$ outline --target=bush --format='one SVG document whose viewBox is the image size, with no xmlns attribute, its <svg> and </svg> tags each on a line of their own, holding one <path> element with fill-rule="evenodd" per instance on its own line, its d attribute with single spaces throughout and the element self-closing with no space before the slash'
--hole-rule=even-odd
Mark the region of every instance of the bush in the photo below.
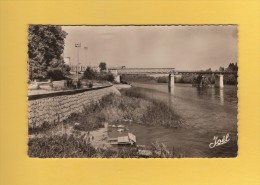
<svg viewBox="0 0 260 185">
<path fill-rule="evenodd" d="M 83 76 L 84 79 L 90 79 L 88 80 L 96 79 L 94 78 L 98 75 L 97 74 L 92 68 L 88 67 L 87 68 L 84 73 Z"/>
<path fill-rule="evenodd" d="M 233 85 L 237 85 L 237 75 L 231 74 L 229 75 L 224 75 L 224 84 Z"/>
<path fill-rule="evenodd" d="M 166 77 L 158 77 L 157 80 L 158 83 L 168 83 L 168 78 Z"/>
<path fill-rule="evenodd" d="M 48 72 L 48 77 L 49 77 L 53 80 L 55 81 L 67 79 L 66 78 L 64 75 L 63 71 L 59 68 L 51 68 L 53 69 L 49 69 Z"/>
<path fill-rule="evenodd" d="M 65 82 L 68 84 L 66 84 L 68 89 L 77 89 L 82 87 L 82 83 L 81 80 L 75 80 L 69 79 Z"/>
<path fill-rule="evenodd" d="M 101 80 L 113 82 L 114 80 L 115 79 L 113 74 L 111 73 L 107 73 L 103 72 L 99 74 L 98 74 L 96 78 L 97 80 Z"/>
<path fill-rule="evenodd" d="M 83 79 L 93 80 L 97 80 L 108 81 L 113 82 L 114 80 L 115 79 L 113 74 L 112 73 L 102 72 L 98 73 L 94 71 L 94 70 L 89 67 L 88 66 L 83 75 Z"/>
<path fill-rule="evenodd" d="M 93 82 L 91 80 L 88 84 L 88 87 L 91 88 L 93 87 Z"/>
<path fill-rule="evenodd" d="M 157 79 L 155 77 L 147 75 L 137 74 L 124 74 L 122 75 L 121 76 L 121 81 L 130 82 L 157 82 Z"/>
<path fill-rule="evenodd" d="M 77 82 L 77 88 L 81 88 L 82 86 L 81 80 L 77 80 L 76 84 Z"/>
</svg>

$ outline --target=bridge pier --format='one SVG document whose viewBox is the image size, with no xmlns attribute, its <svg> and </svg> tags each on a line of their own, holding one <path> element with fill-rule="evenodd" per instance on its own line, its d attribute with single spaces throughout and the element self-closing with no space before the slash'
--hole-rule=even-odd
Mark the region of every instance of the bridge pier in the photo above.
<svg viewBox="0 0 260 185">
<path fill-rule="evenodd" d="M 169 88 L 173 88 L 175 83 L 174 78 L 174 74 L 169 74 L 168 79 L 168 86 Z"/>
<path fill-rule="evenodd" d="M 121 81 L 121 76 L 119 75 L 115 75 L 114 78 L 115 76 L 114 80 L 115 82 L 120 83 Z"/>
<path fill-rule="evenodd" d="M 223 75 L 216 75 L 215 78 L 215 87 L 222 88 L 224 87 Z"/>
</svg>

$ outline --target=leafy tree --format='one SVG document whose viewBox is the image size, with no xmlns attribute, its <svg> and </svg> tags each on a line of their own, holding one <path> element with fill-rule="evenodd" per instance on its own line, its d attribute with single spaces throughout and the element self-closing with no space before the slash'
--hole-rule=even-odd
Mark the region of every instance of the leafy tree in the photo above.
<svg viewBox="0 0 260 185">
<path fill-rule="evenodd" d="M 101 62 L 99 65 L 100 70 L 102 71 L 107 69 L 106 64 L 105 62 Z"/>
<path fill-rule="evenodd" d="M 234 71 L 234 72 L 238 71 L 238 68 L 237 63 L 230 63 L 228 67 L 227 69 L 226 67 L 226 71 Z"/>
<path fill-rule="evenodd" d="M 50 62 L 50 65 L 47 69 L 47 76 L 52 79 L 55 80 L 61 80 L 65 78 L 65 75 L 69 74 L 70 68 L 70 67 L 62 62 L 58 61 L 60 60 L 54 59 Z"/>
<path fill-rule="evenodd" d="M 59 71 L 64 77 L 68 73 L 69 69 L 64 63 L 62 56 L 61 56 L 63 52 L 64 48 L 64 41 L 68 33 L 62 30 L 61 26 L 43 25 L 29 25 L 28 42 L 28 51 L 29 61 L 28 60 L 29 67 L 29 74 L 31 79 L 42 79 L 50 77 L 53 73 L 53 71 Z"/>
<path fill-rule="evenodd" d="M 219 71 L 222 72 L 226 69 L 223 67 L 219 67 Z"/>
<path fill-rule="evenodd" d="M 224 82 L 225 84 L 236 85 L 237 83 L 237 74 L 228 74 L 230 75 L 225 75 L 224 78 Z M 238 68 L 237 63 L 230 63 L 229 65 L 225 70 L 225 71 L 230 72 L 237 72 L 238 70 Z"/>
<path fill-rule="evenodd" d="M 84 73 L 83 76 L 83 78 L 91 80 L 95 78 L 96 77 L 96 73 L 92 68 L 88 67 L 87 68 Z"/>
</svg>

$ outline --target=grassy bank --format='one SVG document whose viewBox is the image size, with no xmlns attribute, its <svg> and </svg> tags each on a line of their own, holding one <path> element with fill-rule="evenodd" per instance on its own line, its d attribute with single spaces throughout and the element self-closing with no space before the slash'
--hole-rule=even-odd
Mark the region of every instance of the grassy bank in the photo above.
<svg viewBox="0 0 260 185">
<path fill-rule="evenodd" d="M 168 128 L 177 128 L 175 129 L 182 127 L 185 123 L 183 119 L 177 114 L 172 106 L 167 104 L 164 102 L 158 100 L 152 99 L 139 92 L 137 87 L 129 89 L 124 89 L 121 91 L 122 95 L 126 97 L 135 98 L 139 100 L 142 100 L 150 102 L 150 103 L 146 108 L 142 115 L 142 117 L 138 120 L 136 121 L 140 121 L 141 124 L 148 125 L 157 125 L 162 126 Z"/>
<path fill-rule="evenodd" d="M 57 158 L 62 157 L 80 158 L 89 157 L 121 157 L 138 157 L 139 155 L 136 148 L 127 147 L 117 150 L 113 150 L 109 148 L 103 149 L 93 147 L 88 136 L 89 132 L 97 129 L 103 127 L 105 122 L 112 124 L 116 124 L 123 120 L 131 120 L 136 123 L 146 125 L 151 125 L 160 126 L 177 129 L 183 126 L 183 122 L 179 115 L 176 114 L 172 107 L 162 102 L 146 98 L 143 94 L 139 93 L 136 88 L 130 88 L 132 89 L 122 90 L 122 96 L 111 94 L 104 97 L 98 102 L 84 107 L 84 112 L 77 114 L 73 114 L 66 120 L 56 125 L 52 125 L 45 123 L 42 128 L 29 129 L 29 135 L 34 136 L 29 139 L 28 147 L 29 145 L 28 155 L 32 157 L 37 157 L 48 158 L 53 157 Z M 151 157 L 177 157 L 182 155 L 174 150 L 170 151 L 162 144 L 151 144 L 153 150 L 155 151 Z"/>
<path fill-rule="evenodd" d="M 36 138 L 30 139 L 28 145 L 29 147 L 28 154 L 30 157 L 45 158 L 136 158 L 141 157 L 136 147 L 128 147 L 128 146 L 115 150 L 109 148 L 103 149 L 105 148 L 95 148 L 86 140 L 85 136 L 78 136 L 74 134 L 69 135 L 63 134 L 65 135 L 40 138 Z M 152 154 L 148 157 L 157 158 L 171 158 L 176 157 L 178 158 L 183 157 L 181 149 L 175 149 L 173 148 L 171 152 L 164 146 L 166 145 L 156 143 L 152 143 L 151 148 Z"/>
</svg>

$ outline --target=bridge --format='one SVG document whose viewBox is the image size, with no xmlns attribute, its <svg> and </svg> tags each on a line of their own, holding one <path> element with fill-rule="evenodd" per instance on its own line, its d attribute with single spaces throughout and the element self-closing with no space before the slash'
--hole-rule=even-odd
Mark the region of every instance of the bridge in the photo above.
<svg viewBox="0 0 260 185">
<path fill-rule="evenodd" d="M 211 71 L 193 70 L 175 70 L 175 68 L 121 68 L 123 69 L 108 68 L 109 71 L 117 70 L 117 73 L 120 74 L 236 74 L 236 72 L 222 71 Z"/>
<path fill-rule="evenodd" d="M 175 68 L 108 68 L 109 71 L 113 73 L 116 77 L 117 81 L 120 81 L 120 75 L 127 74 L 168 74 L 169 76 L 168 85 L 169 87 L 173 87 L 175 83 L 174 78 L 175 75 L 180 74 L 211 74 L 215 75 L 215 87 L 224 88 L 223 75 L 232 74 L 237 74 L 237 72 L 219 71 L 212 71 L 192 70 L 175 70 Z"/>
<path fill-rule="evenodd" d="M 127 74 L 135 74 L 139 75 L 144 74 L 167 74 L 169 75 L 168 86 L 170 87 L 174 87 L 174 76 L 180 74 L 210 74 L 215 75 L 215 87 L 224 88 L 223 75 L 233 74 L 237 74 L 237 72 L 219 71 L 212 71 L 192 70 L 177 70 L 174 68 L 133 68 L 117 67 L 113 68 L 111 67 L 107 69 L 107 70 L 114 74 L 115 78 L 115 81 L 120 82 L 120 75 Z M 72 71 L 84 72 L 86 70 L 86 66 L 70 66 Z"/>
</svg>

